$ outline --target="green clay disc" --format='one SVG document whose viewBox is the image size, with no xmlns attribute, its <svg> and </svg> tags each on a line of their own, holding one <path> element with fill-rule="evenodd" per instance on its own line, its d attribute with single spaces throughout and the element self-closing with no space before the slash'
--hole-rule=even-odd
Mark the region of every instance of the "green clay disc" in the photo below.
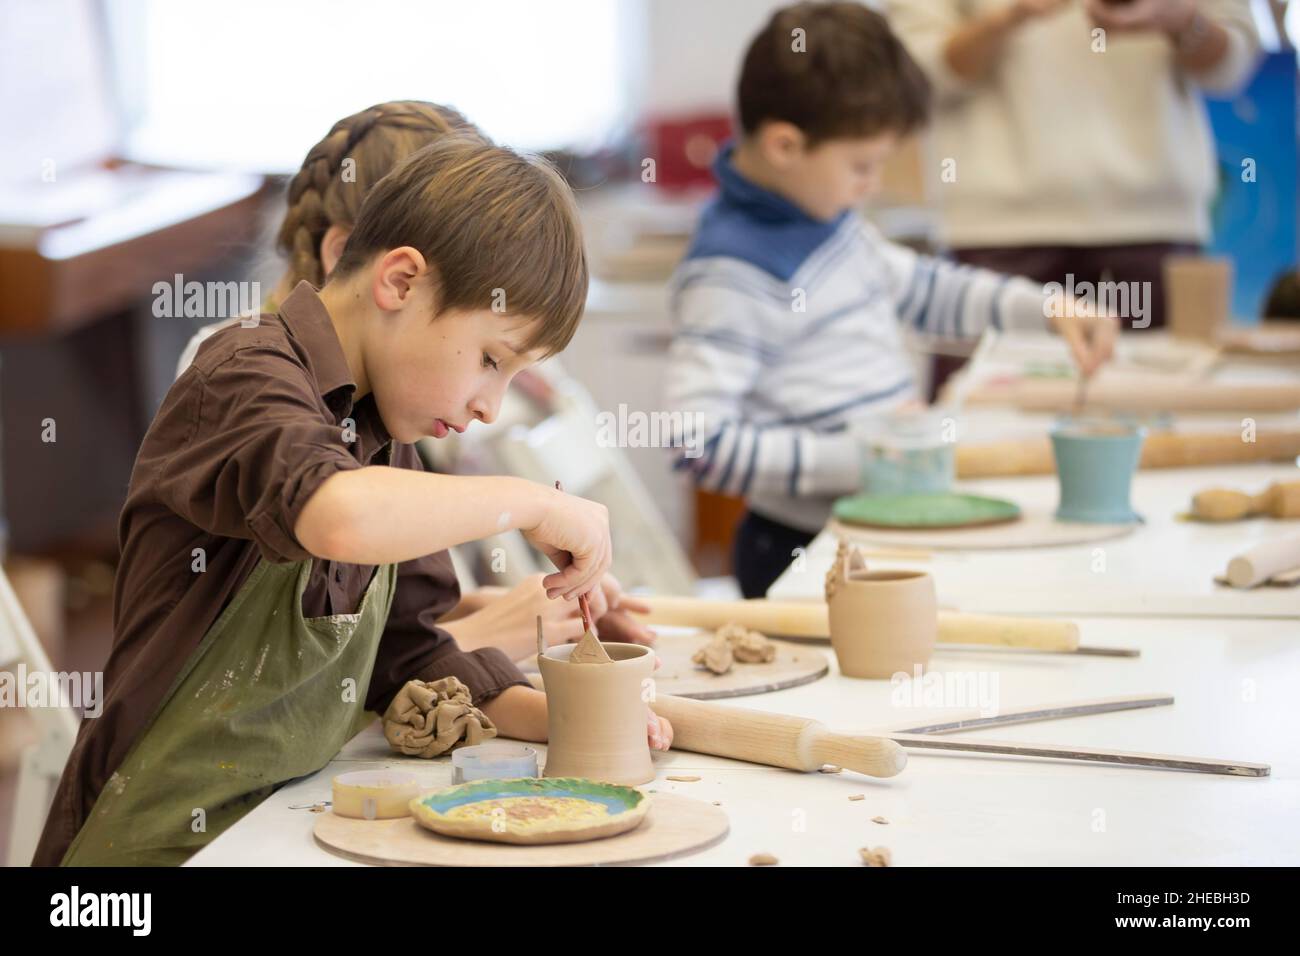
<svg viewBox="0 0 1300 956">
<path fill-rule="evenodd" d="M 957 493 L 872 495 L 864 494 L 841 498 L 833 505 L 833 515 L 845 523 L 885 528 L 914 529 L 931 529 L 980 526 L 1015 521 L 1020 515 L 1020 508 L 1014 503 L 1007 500 Z"/>
</svg>

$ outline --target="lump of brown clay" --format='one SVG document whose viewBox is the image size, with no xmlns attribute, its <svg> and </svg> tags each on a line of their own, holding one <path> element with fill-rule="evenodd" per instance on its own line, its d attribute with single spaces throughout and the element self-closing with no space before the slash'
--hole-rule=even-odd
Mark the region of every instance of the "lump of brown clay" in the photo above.
<svg viewBox="0 0 1300 956">
<path fill-rule="evenodd" d="M 704 666 L 715 674 L 725 674 L 733 667 L 734 657 L 731 646 L 726 640 L 715 637 L 693 655 L 692 660 L 695 664 Z"/>
<path fill-rule="evenodd" d="M 883 846 L 875 848 L 860 848 L 859 853 L 864 864 L 870 867 L 887 867 L 891 865 L 892 860 L 892 856 L 888 848 Z"/>
<path fill-rule="evenodd" d="M 778 864 L 779 860 L 774 856 L 767 853 L 758 853 L 751 856 L 748 861 L 750 866 L 768 866 Z"/>
<path fill-rule="evenodd" d="M 464 744 L 477 745 L 482 741 L 496 736 L 497 730 L 489 718 L 473 705 L 469 688 L 454 676 L 431 682 L 411 680 L 403 686 L 385 712 L 382 723 L 385 737 L 392 749 L 404 755 L 431 758 Z"/>
<path fill-rule="evenodd" d="M 729 622 L 715 632 L 714 640 L 725 639 L 731 647 L 736 660 L 746 663 L 769 663 L 775 660 L 777 648 L 767 637 L 758 632 L 749 630 L 733 622 Z"/>
<path fill-rule="evenodd" d="M 733 622 L 729 622 L 717 630 L 708 643 L 698 650 L 692 658 L 693 662 L 707 668 L 716 674 L 726 674 L 737 660 L 743 663 L 770 663 L 775 660 L 777 648 L 767 637 Z"/>
</svg>

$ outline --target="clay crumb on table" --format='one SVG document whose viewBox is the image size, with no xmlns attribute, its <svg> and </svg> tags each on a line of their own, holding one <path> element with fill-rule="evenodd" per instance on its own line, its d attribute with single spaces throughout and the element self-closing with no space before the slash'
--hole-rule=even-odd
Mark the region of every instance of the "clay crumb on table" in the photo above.
<svg viewBox="0 0 1300 956">
<path fill-rule="evenodd" d="M 890 822 L 882 816 L 876 816 L 872 818 L 872 822 L 877 824 L 886 825 Z"/>
<path fill-rule="evenodd" d="M 826 774 L 837 774 L 843 772 L 843 768 L 835 765 L 829 765 L 829 764 L 819 768 L 818 772 Z"/>
<path fill-rule="evenodd" d="M 853 801 L 861 801 L 865 799 L 865 794 L 853 794 L 848 796 L 848 800 Z"/>
<path fill-rule="evenodd" d="M 887 867 L 892 865 L 892 856 L 888 848 L 883 846 L 874 848 L 860 848 L 859 853 L 864 864 L 870 867 Z"/>
<path fill-rule="evenodd" d="M 780 861 L 774 856 L 767 853 L 758 853 L 751 856 L 748 861 L 750 866 L 766 866 L 777 865 Z"/>
<path fill-rule="evenodd" d="M 665 778 L 669 781 L 682 782 L 696 782 L 701 780 L 700 776 L 688 775 L 670 775 Z"/>
</svg>

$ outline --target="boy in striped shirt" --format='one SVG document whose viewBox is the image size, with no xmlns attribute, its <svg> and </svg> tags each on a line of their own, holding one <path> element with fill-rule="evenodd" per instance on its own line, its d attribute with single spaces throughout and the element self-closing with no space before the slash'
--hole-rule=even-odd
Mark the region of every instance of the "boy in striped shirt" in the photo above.
<svg viewBox="0 0 1300 956">
<path fill-rule="evenodd" d="M 854 211 L 879 186 L 881 171 L 898 138 L 920 127 L 928 117 L 929 83 L 880 15 L 856 3 L 804 3 L 779 10 L 750 44 L 737 89 L 741 138 L 721 151 L 714 166 L 721 192 L 705 211 L 686 257 L 670 283 L 674 332 L 667 383 L 668 407 L 692 412 L 705 425 L 702 446 L 677 462 L 706 490 L 744 497 L 748 507 L 735 539 L 735 572 L 746 597 L 759 597 L 823 525 L 835 497 L 859 490 L 859 457 L 848 428 L 855 421 L 917 403 L 919 394 L 904 341 L 905 330 L 942 338 L 977 338 L 986 327 L 1040 329 L 1049 326 L 1043 288 L 1031 282 L 924 256 L 886 240 Z M 1073 311 L 1049 320 L 1068 341 L 1082 374 L 1091 374 L 1111 353 L 1118 326 L 1113 317 L 1081 317 Z"/>
</svg>

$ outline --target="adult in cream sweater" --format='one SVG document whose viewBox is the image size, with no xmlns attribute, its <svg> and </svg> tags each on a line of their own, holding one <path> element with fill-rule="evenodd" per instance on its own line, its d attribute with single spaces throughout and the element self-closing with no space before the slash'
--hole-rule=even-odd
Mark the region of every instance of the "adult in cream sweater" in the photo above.
<svg viewBox="0 0 1300 956">
<path fill-rule="evenodd" d="M 1216 164 L 1212 137 L 1199 92 L 1228 95 L 1250 78 L 1259 46 L 1247 0 L 887 0 L 892 25 L 932 80 L 937 98 L 931 156 L 944 241 L 960 261 L 1047 282 L 1099 282 L 1152 283 L 1120 325 L 1137 328 L 1164 324 L 1161 262 L 1170 253 L 1196 250 L 1209 238 L 1209 207 L 1216 189 Z"/>
</svg>

